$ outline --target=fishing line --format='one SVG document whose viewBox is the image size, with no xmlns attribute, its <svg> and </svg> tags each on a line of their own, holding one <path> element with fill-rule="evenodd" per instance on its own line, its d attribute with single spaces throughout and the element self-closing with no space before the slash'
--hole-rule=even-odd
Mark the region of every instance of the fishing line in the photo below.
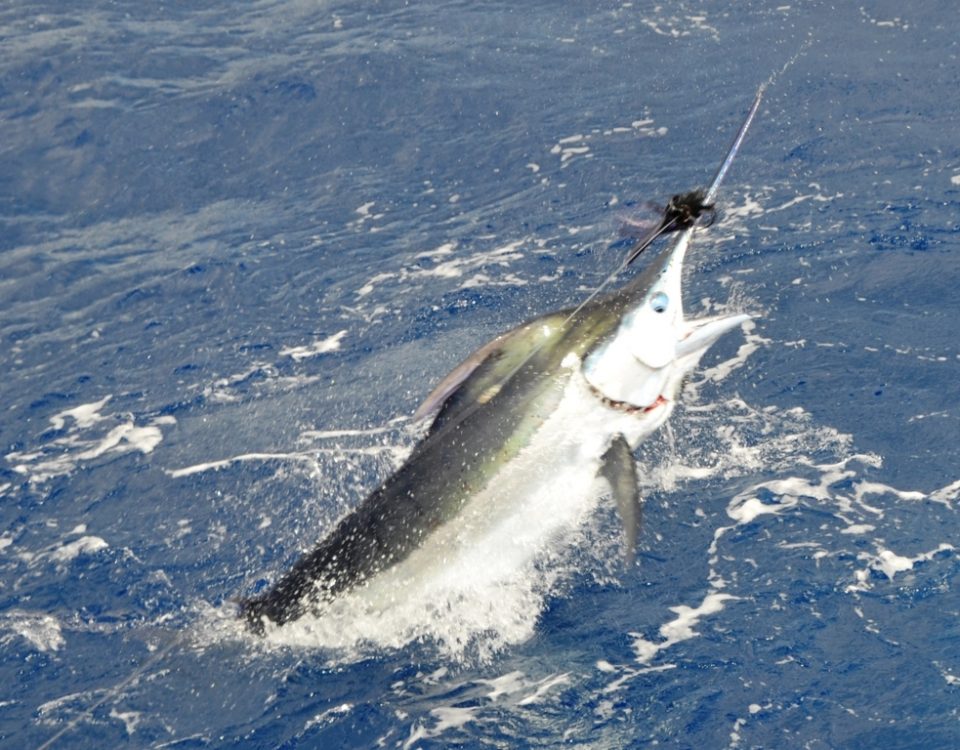
<svg viewBox="0 0 960 750">
<path fill-rule="evenodd" d="M 798 59 L 806 53 L 815 41 L 813 37 L 812 32 L 808 32 L 806 40 L 802 43 L 800 47 L 784 64 L 779 71 L 774 71 L 761 88 L 769 87 L 773 85 L 777 80 L 781 76 L 791 67 L 796 63 Z"/>
<path fill-rule="evenodd" d="M 679 229 L 690 229 L 704 210 L 712 211 L 714 199 L 724 178 L 739 150 L 760 106 L 766 87 L 772 83 L 777 74 L 775 73 L 768 81 L 760 85 L 747 116 L 727 152 L 726 156 L 706 191 L 697 190 L 673 197 L 664 211 L 664 216 L 659 225 L 639 240 L 630 248 L 621 264 L 612 271 L 595 290 L 583 300 L 564 321 L 564 325 L 568 323 L 657 239 L 663 235 Z M 787 64 L 791 64 L 800 55 L 799 51 Z"/>
</svg>

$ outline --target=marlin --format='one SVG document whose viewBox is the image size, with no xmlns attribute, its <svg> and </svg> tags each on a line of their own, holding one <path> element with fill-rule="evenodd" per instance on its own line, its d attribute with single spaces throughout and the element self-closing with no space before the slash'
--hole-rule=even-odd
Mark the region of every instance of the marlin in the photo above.
<svg viewBox="0 0 960 750">
<path fill-rule="evenodd" d="M 619 268 L 590 297 L 574 309 L 554 312 L 531 320 L 481 346 L 441 381 L 413 416 L 433 421 L 406 461 L 265 592 L 240 602 L 240 614 L 257 634 L 319 611 L 333 600 L 427 554 L 443 555 L 470 541 L 472 535 L 493 532 L 498 515 L 526 502 L 567 503 L 570 498 L 604 488 L 615 500 L 624 529 L 625 558 L 633 562 L 642 514 L 634 449 L 669 419 L 684 379 L 715 341 L 750 318 L 742 314 L 687 320 L 683 314 L 681 281 L 683 260 L 697 228 L 714 214 L 713 199 L 758 109 L 765 87 L 761 87 L 709 189 L 673 196 L 658 224 L 635 242 Z M 675 240 L 621 289 L 603 296 L 597 293 L 658 238 L 672 232 Z"/>
</svg>

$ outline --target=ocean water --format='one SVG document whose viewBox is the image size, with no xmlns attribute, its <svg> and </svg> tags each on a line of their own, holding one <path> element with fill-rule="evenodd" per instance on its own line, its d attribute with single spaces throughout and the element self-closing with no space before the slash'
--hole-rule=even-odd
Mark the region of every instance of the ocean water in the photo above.
<svg viewBox="0 0 960 750">
<path fill-rule="evenodd" d="M 953 2 L 544 3 L 368 2 L 11 2 L 0 8 L 0 638 L 0 747 L 424 748 L 461 747 L 951 748 L 960 746 L 960 346 L 960 179 L 958 26 Z M 426 589 L 380 612 L 347 602 L 326 620 L 306 620 L 264 640 L 246 634 L 234 619 L 235 599 L 265 586 L 398 465 L 418 437 L 409 417 L 430 388 L 471 349 L 529 317 L 580 302 L 621 260 L 618 227 L 646 205 L 709 182 L 760 83 L 769 82 L 763 106 L 719 197 L 720 219 L 693 239 L 685 284 L 687 315 L 746 310 L 754 320 L 716 345 L 689 381 L 669 425 L 636 452 L 646 503 L 636 566 L 622 568 L 616 510 L 604 501 L 534 569 L 487 577 L 481 562 L 448 571 L 473 593 L 453 600 Z"/>
</svg>

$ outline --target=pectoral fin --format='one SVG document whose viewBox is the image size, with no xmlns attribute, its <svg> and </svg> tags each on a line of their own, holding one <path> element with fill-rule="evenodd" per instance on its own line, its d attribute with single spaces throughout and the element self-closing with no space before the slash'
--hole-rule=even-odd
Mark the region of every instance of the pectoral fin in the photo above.
<svg viewBox="0 0 960 750">
<path fill-rule="evenodd" d="M 602 457 L 602 463 L 598 474 L 609 483 L 618 508 L 624 531 L 625 562 L 628 566 L 633 564 L 636 554 L 636 544 L 640 528 L 642 503 L 639 494 L 636 467 L 630 447 L 622 434 L 617 434 Z"/>
</svg>

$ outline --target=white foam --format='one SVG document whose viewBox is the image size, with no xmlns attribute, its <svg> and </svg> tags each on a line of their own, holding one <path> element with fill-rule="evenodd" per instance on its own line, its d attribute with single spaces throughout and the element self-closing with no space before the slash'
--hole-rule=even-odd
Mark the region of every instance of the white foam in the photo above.
<svg viewBox="0 0 960 750">
<path fill-rule="evenodd" d="M 357 218 L 347 222 L 346 226 L 351 229 L 358 230 L 366 224 L 379 220 L 385 216 L 385 212 L 374 212 L 372 208 L 376 205 L 375 201 L 368 201 L 354 210 Z M 377 231 L 377 227 L 372 227 L 368 230 L 372 232 Z"/>
<path fill-rule="evenodd" d="M 305 375 L 281 376 L 276 365 L 258 360 L 239 373 L 217 379 L 211 384 L 203 386 L 203 397 L 215 403 L 233 403 L 247 397 L 245 391 L 250 389 L 255 393 L 265 392 L 270 393 L 299 389 L 321 379 L 320 375 Z M 294 350 L 281 350 L 281 354 L 286 355 Z M 305 353 L 310 347 L 300 347 Z"/>
<path fill-rule="evenodd" d="M 431 251 L 426 251 L 419 253 L 415 256 L 418 259 L 428 259 L 436 261 L 443 257 L 453 254 L 456 248 L 457 244 L 456 242 L 448 242 L 439 246 L 435 249 Z"/>
<path fill-rule="evenodd" d="M 330 723 L 341 717 L 351 712 L 354 708 L 354 704 L 348 703 L 344 703 L 326 710 L 314 716 L 305 723 L 303 729 L 305 731 L 313 727 Z"/>
<path fill-rule="evenodd" d="M 127 736 L 131 736 L 135 732 L 136 728 L 142 719 L 142 713 L 135 711 L 119 712 L 116 708 L 112 708 L 109 714 L 111 718 L 118 719 L 123 722 Z"/>
<path fill-rule="evenodd" d="M 837 200 L 843 197 L 843 193 L 826 194 L 819 190 L 819 185 L 811 182 L 810 187 L 818 188 L 818 192 L 800 194 L 777 206 L 773 206 L 766 209 L 764 213 L 774 213 L 788 209 L 806 201 L 825 203 L 829 203 Z"/>
<path fill-rule="evenodd" d="M 347 335 L 347 330 L 342 330 L 337 333 L 330 336 L 324 339 L 316 341 L 309 345 L 296 347 L 287 347 L 280 350 L 279 354 L 282 356 L 288 356 L 297 361 L 338 350 L 342 340 Z"/>
<path fill-rule="evenodd" d="M 720 37 L 717 28 L 707 23 L 707 15 L 667 15 L 663 13 L 663 6 L 658 5 L 654 7 L 654 12 L 660 14 L 656 17 L 644 18 L 640 21 L 656 34 L 675 39 L 690 36 L 696 34 L 707 34 L 717 41 Z M 667 5 L 668 9 L 674 7 Z"/>
<path fill-rule="evenodd" d="M 637 132 L 635 134 L 650 137 L 662 137 L 671 131 L 664 125 L 660 125 L 658 128 L 647 124 L 653 122 L 652 120 L 646 120 L 642 123 L 635 121 L 630 126 Z"/>
<path fill-rule="evenodd" d="M 162 433 L 158 426 L 137 426 L 131 421 L 114 428 L 96 444 L 76 455 L 79 460 L 87 460 L 99 457 L 109 452 L 122 453 L 132 451 L 139 451 L 145 454 L 151 453 L 162 440 Z"/>
<path fill-rule="evenodd" d="M 527 245 L 537 248 L 537 252 L 548 252 L 545 248 L 550 240 L 541 236 L 528 236 L 506 242 L 491 248 L 483 248 L 481 241 L 496 239 L 495 235 L 483 235 L 471 246 L 483 249 L 468 253 L 466 248 L 459 250 L 457 241 L 446 242 L 433 249 L 415 253 L 400 267 L 379 269 L 354 291 L 356 306 L 343 305 L 343 309 L 369 322 L 389 312 L 391 308 L 381 303 L 368 307 L 367 298 L 377 289 L 388 284 L 409 293 L 413 284 L 430 285 L 432 296 L 445 287 L 436 285 L 436 280 L 462 280 L 459 289 L 493 286 L 520 286 L 530 283 L 522 272 L 510 270 L 515 260 L 523 259 Z"/>
<path fill-rule="evenodd" d="M 716 528 L 710 550 L 710 583 L 719 590 L 727 585 L 717 570 L 720 559 L 719 549 L 724 537 L 738 526 L 759 522 L 766 516 L 793 512 L 802 505 L 814 504 L 830 511 L 841 524 L 840 533 L 849 536 L 865 536 L 875 533 L 890 510 L 890 501 L 910 504 L 929 501 L 950 506 L 960 492 L 960 482 L 954 482 L 931 493 L 899 489 L 878 481 L 861 477 L 862 467 L 879 470 L 884 462 L 875 454 L 845 454 L 849 438 L 823 428 L 792 434 L 784 429 L 783 414 L 767 409 L 768 425 L 764 432 L 776 436 L 770 443 L 752 448 L 735 445 L 731 453 L 737 457 L 744 456 L 744 464 L 752 464 L 751 455 L 760 447 L 765 460 L 760 464 L 765 472 L 778 472 L 780 477 L 756 483 L 739 493 L 728 503 L 727 514 L 736 525 Z M 872 588 L 874 571 L 890 580 L 955 548 L 945 541 L 929 551 L 911 556 L 895 552 L 888 543 L 876 539 L 876 553 L 859 552 L 857 558 L 866 565 L 849 572 L 854 582 L 844 589 L 854 593 Z M 807 546 L 814 549 L 813 558 L 820 560 L 833 554 L 818 542 L 780 544 L 784 549 Z M 804 452 L 815 450 L 830 450 L 843 457 L 834 462 L 814 463 Z M 735 441 L 736 431 L 728 432 L 721 425 L 716 432 Z M 794 475 L 799 467 L 804 471 L 802 476 Z M 722 471 L 722 460 L 716 470 Z"/>
<path fill-rule="evenodd" d="M 755 333 L 756 324 L 752 321 L 746 321 L 741 325 L 744 335 L 744 342 L 739 346 L 736 355 L 712 367 L 703 369 L 700 374 L 704 381 L 718 382 L 728 377 L 733 371 L 742 367 L 750 356 L 763 346 L 771 344 L 771 340 Z"/>
<path fill-rule="evenodd" d="M 481 709 L 477 706 L 469 707 L 461 707 L 448 706 L 431 709 L 430 714 L 435 720 L 433 726 L 428 728 L 422 723 L 415 724 L 412 728 L 409 736 L 402 746 L 403 750 L 408 750 L 421 740 L 437 737 L 449 730 L 459 728 L 476 720 L 475 714 Z"/>
<path fill-rule="evenodd" d="M 951 686 L 960 686 L 960 677 L 956 676 L 950 668 L 946 667 L 938 661 L 933 661 L 933 665 L 939 670 L 946 683 Z"/>
<path fill-rule="evenodd" d="M 490 686 L 493 689 L 485 696 L 492 701 L 495 701 L 503 695 L 510 695 L 526 688 L 528 683 L 523 672 L 519 671 L 512 671 L 499 677 L 488 679 L 477 679 L 478 683 Z"/>
<path fill-rule="evenodd" d="M 755 521 L 759 516 L 769 512 L 781 512 L 797 506 L 803 497 L 833 507 L 835 516 L 846 525 L 839 533 L 849 535 L 866 535 L 877 531 L 877 521 L 867 522 L 858 519 L 865 514 L 879 521 L 886 515 L 884 509 L 867 504 L 865 497 L 887 496 L 911 503 L 926 500 L 949 502 L 942 494 L 932 493 L 928 495 L 914 491 L 903 491 L 878 482 L 856 478 L 857 472 L 850 468 L 855 462 L 878 468 L 881 464 L 879 457 L 868 454 L 857 454 L 834 464 L 807 464 L 821 473 L 820 481 L 815 482 L 795 476 L 760 484 L 735 498 L 728 509 L 728 514 L 740 524 Z M 950 543 L 942 543 L 932 550 L 912 556 L 897 553 L 876 539 L 876 554 L 859 552 L 857 558 L 866 563 L 864 567 L 850 572 L 854 582 L 844 588 L 849 594 L 872 589 L 872 572 L 880 572 L 889 580 L 914 568 L 918 563 L 931 560 L 941 554 L 955 549 Z M 750 495 L 760 487 L 778 496 L 778 504 L 765 504 Z M 725 527 L 717 530 L 712 550 L 714 557 L 710 563 L 715 564 L 718 543 L 721 536 L 734 527 Z M 818 559 L 828 556 L 829 552 L 821 549 L 813 555 Z M 948 485 L 946 495 L 953 489 L 955 485 Z M 852 479 L 852 490 L 846 489 Z"/>
<path fill-rule="evenodd" d="M 522 239 L 509 242 L 496 248 L 460 258 L 455 258 L 437 263 L 431 268 L 425 268 L 407 269 L 402 276 L 415 279 L 427 277 L 458 278 L 473 270 L 490 265 L 504 267 L 508 267 L 510 263 L 523 257 L 521 249 L 526 242 Z"/>
<path fill-rule="evenodd" d="M 67 419 L 72 419 L 77 429 L 86 429 L 105 418 L 99 412 L 113 397 L 109 395 L 99 401 L 81 405 L 59 412 L 50 418 L 51 425 L 57 430 L 63 429 Z"/>
<path fill-rule="evenodd" d="M 132 452 L 151 453 L 163 439 L 161 427 L 176 424 L 176 419 L 170 415 L 151 418 L 147 424 L 138 424 L 132 415 L 124 415 L 121 422 L 102 434 L 98 434 L 105 422 L 118 419 L 116 415 L 106 416 L 99 411 L 112 399 L 108 396 L 98 401 L 59 412 L 50 418 L 51 426 L 58 432 L 66 430 L 66 434 L 56 437 L 34 449 L 8 453 L 5 457 L 17 473 L 28 476 L 31 483 L 42 483 L 54 477 L 70 473 L 79 465 L 106 455 L 118 455 Z"/>
<path fill-rule="evenodd" d="M 958 500 L 960 497 L 960 480 L 958 480 L 935 491 L 930 494 L 930 499 L 936 502 L 949 506 L 951 502 Z"/>
<path fill-rule="evenodd" d="M 883 573 L 888 580 L 893 580 L 896 575 L 912 570 L 918 563 L 932 560 L 936 556 L 945 552 L 956 552 L 956 548 L 952 544 L 946 543 L 940 543 L 936 548 L 916 555 L 912 557 L 898 554 L 890 549 L 878 544 L 876 555 L 862 553 L 858 555 L 858 559 L 865 560 L 867 565 L 855 573 L 856 583 L 847 587 L 847 592 L 865 591 L 872 588 L 871 577 L 871 571 Z"/>
<path fill-rule="evenodd" d="M 571 674 L 568 672 L 553 674 L 538 680 L 529 679 L 522 671 L 514 671 L 496 678 L 475 680 L 478 684 L 491 686 L 491 691 L 484 696 L 491 701 L 495 702 L 504 696 L 513 696 L 518 694 L 527 693 L 516 701 L 516 705 L 525 706 L 542 702 L 549 692 L 556 687 L 571 683 Z"/>
<path fill-rule="evenodd" d="M 798 501 L 797 496 L 785 495 L 782 502 L 775 504 L 765 503 L 754 497 L 736 498 L 727 509 L 728 515 L 739 524 L 749 523 L 766 514 L 777 514 L 795 506 Z"/>
<path fill-rule="evenodd" d="M 648 664 L 660 652 L 678 643 L 692 638 L 698 635 L 694 629 L 702 617 L 718 613 L 723 610 L 727 601 L 736 600 L 740 598 L 729 594 L 714 592 L 706 595 L 700 605 L 693 607 L 680 605 L 669 608 L 677 615 L 675 619 L 662 625 L 659 631 L 662 640 L 657 643 L 646 640 L 638 633 L 629 633 L 633 638 L 633 648 L 639 663 Z"/>
<path fill-rule="evenodd" d="M 37 708 L 37 712 L 41 718 L 45 718 L 50 714 L 57 711 L 66 704 L 88 698 L 93 694 L 93 691 L 79 691 L 74 693 L 70 693 L 50 700 L 43 703 Z"/>
<path fill-rule="evenodd" d="M 354 292 L 357 298 L 362 298 L 367 296 L 374 290 L 375 286 L 381 282 L 395 277 L 397 274 L 389 272 L 383 272 L 374 275 L 360 288 Z M 422 253 L 419 257 L 426 255 Z"/>
<path fill-rule="evenodd" d="M 670 489 L 692 477 L 734 477 L 755 471 L 778 476 L 749 485 L 728 503 L 727 514 L 736 525 L 718 527 L 707 551 L 709 567 L 706 583 L 711 590 L 703 606 L 673 608 L 678 618 L 661 625 L 659 640 L 649 640 L 634 632 L 634 646 L 638 661 L 645 665 L 679 640 L 695 634 L 696 618 L 722 607 L 730 595 L 728 579 L 736 582 L 736 571 L 731 577 L 722 572 L 720 565 L 755 564 L 720 553 L 725 536 L 739 526 L 760 522 L 768 516 L 794 512 L 802 505 L 818 505 L 832 511 L 841 524 L 841 534 L 866 536 L 874 532 L 889 511 L 889 503 L 915 503 L 926 499 L 950 505 L 960 491 L 960 482 L 951 483 L 933 493 L 902 490 L 863 476 L 863 467 L 875 470 L 883 466 L 879 455 L 849 453 L 850 437 L 829 428 L 815 427 L 802 409 L 781 411 L 773 407 L 757 410 L 735 398 L 723 403 L 701 406 L 688 403 L 685 429 L 700 423 L 707 429 L 697 446 L 686 445 L 666 461 L 642 469 L 641 476 L 646 475 L 655 486 Z M 932 550 L 913 556 L 894 553 L 888 545 L 879 545 L 876 554 L 860 555 L 867 563 L 864 569 L 851 574 L 859 583 L 847 590 L 861 590 L 871 585 L 871 571 L 879 571 L 889 578 L 903 574 L 920 563 L 954 551 L 951 544 L 943 543 Z M 784 548 L 811 547 L 813 559 L 821 560 L 832 554 L 818 540 L 793 544 L 777 543 Z M 816 463 L 807 458 L 814 453 L 830 452 L 839 457 L 835 462 Z M 633 674 L 624 670 L 609 688 L 616 689 Z M 744 439 L 753 433 L 752 442 Z"/>
<path fill-rule="evenodd" d="M 765 210 L 762 204 L 758 198 L 749 193 L 745 193 L 739 198 L 742 202 L 738 205 L 731 205 L 724 209 L 724 216 L 721 226 L 727 228 L 731 225 L 736 225 L 745 224 L 748 220 L 752 220 L 764 214 Z"/>
<path fill-rule="evenodd" d="M 65 563 L 73 560 L 82 555 L 90 555 L 109 547 L 106 541 L 99 537 L 93 536 L 84 536 L 74 541 L 65 544 L 53 550 L 49 555 L 52 560 L 59 563 Z"/>
<path fill-rule="evenodd" d="M 491 268 L 506 269 L 512 262 L 523 257 L 522 247 L 528 243 L 528 239 L 518 239 L 493 248 L 467 255 L 458 255 L 454 252 L 456 243 L 447 243 L 431 251 L 422 252 L 414 256 L 418 263 L 393 272 L 382 272 L 375 275 L 362 287 L 354 293 L 361 299 L 373 290 L 375 284 L 391 279 L 407 287 L 412 282 L 433 279 L 457 279 L 479 271 L 470 285 L 521 285 L 527 282 L 516 273 L 508 272 L 505 276 L 497 278 L 492 275 Z M 430 261 L 426 266 L 422 261 Z"/>
<path fill-rule="evenodd" d="M 867 7 L 861 6 L 860 11 L 862 18 L 871 24 L 879 28 L 883 28 L 898 29 L 902 31 L 907 31 L 911 25 L 899 17 L 895 17 L 891 19 L 883 19 L 875 18 L 869 15 Z"/>
<path fill-rule="evenodd" d="M 14 637 L 20 636 L 38 651 L 43 652 L 60 650 L 66 642 L 63 636 L 60 622 L 54 617 L 45 613 L 34 613 L 18 611 L 13 611 L 0 615 L 0 626 L 3 630 L 8 631 L 9 635 L 0 638 L 0 644 L 5 645 Z"/>
<path fill-rule="evenodd" d="M 582 156 L 591 157 L 590 148 L 586 141 L 590 139 L 590 135 L 577 134 L 559 139 L 555 145 L 549 150 L 551 154 L 560 156 L 561 166 L 567 166 L 569 161 L 578 156 Z"/>
<path fill-rule="evenodd" d="M 496 279 L 485 273 L 477 273 L 462 283 L 459 288 L 464 289 L 482 287 L 505 286 L 512 286 L 514 287 L 525 286 L 528 282 L 518 275 L 513 273 L 509 273 L 497 279 Z"/>
<path fill-rule="evenodd" d="M 522 706 L 526 706 L 541 702 L 549 691 L 559 686 L 566 685 L 571 683 L 570 673 L 563 673 L 548 677 L 540 681 L 534 692 L 519 700 L 518 705 Z"/>
<path fill-rule="evenodd" d="M 927 495 L 918 491 L 901 491 L 886 484 L 864 480 L 859 480 L 856 484 L 854 492 L 854 496 L 855 500 L 865 506 L 863 499 L 868 496 L 875 495 L 892 495 L 904 501 L 921 501 L 927 499 Z"/>
<path fill-rule="evenodd" d="M 841 533 L 846 534 L 855 535 L 866 534 L 876 530 L 876 526 L 872 524 L 863 523 L 859 524 L 852 524 L 841 530 Z"/>
</svg>

